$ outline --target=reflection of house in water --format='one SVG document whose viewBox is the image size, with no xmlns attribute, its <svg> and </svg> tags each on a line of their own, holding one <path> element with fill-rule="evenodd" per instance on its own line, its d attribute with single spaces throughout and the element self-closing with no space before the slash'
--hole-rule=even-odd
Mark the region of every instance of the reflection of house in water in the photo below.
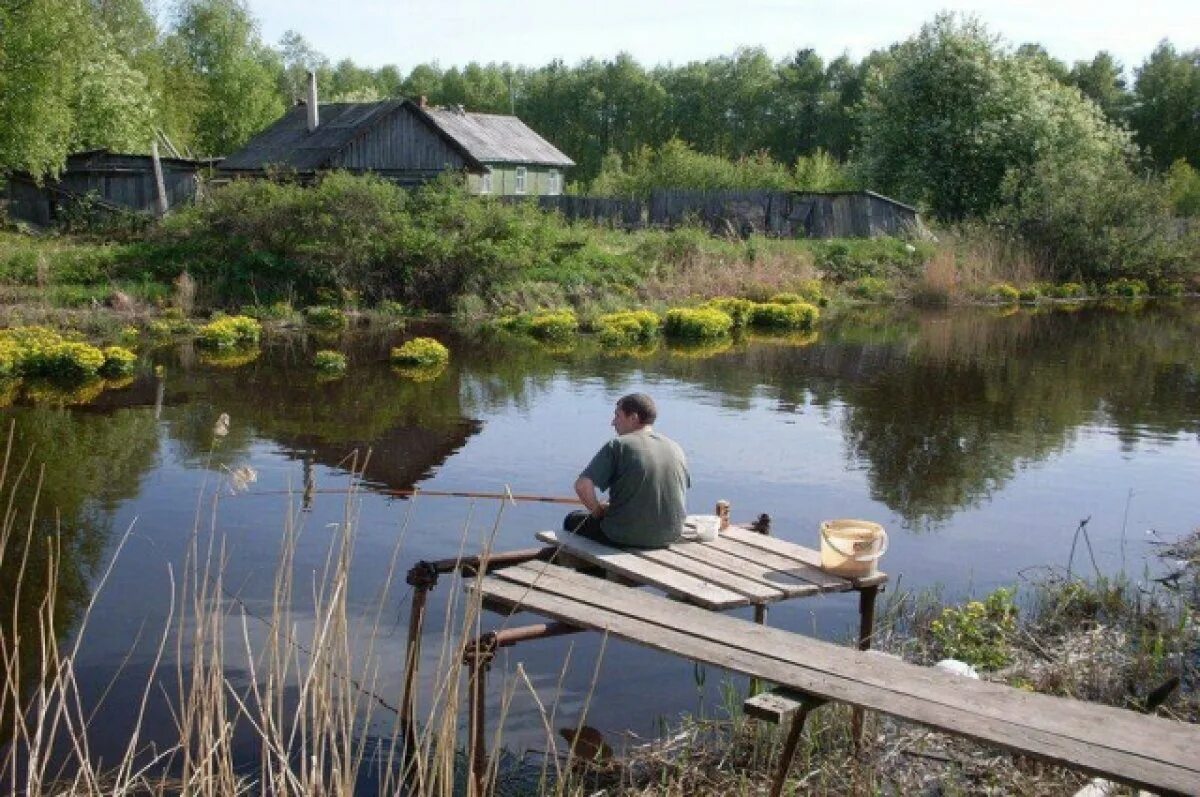
<svg viewBox="0 0 1200 797">
<path fill-rule="evenodd" d="M 429 428 L 411 425 L 400 425 L 388 430 L 373 440 L 330 443 L 314 437 L 301 436 L 279 440 L 293 457 L 342 470 L 361 469 L 363 485 L 369 489 L 407 490 L 428 477 L 452 455 L 464 446 L 470 437 L 481 430 L 482 422 L 464 419 L 459 423 L 449 427 Z M 361 464 L 367 456 L 365 469 Z"/>
<path fill-rule="evenodd" d="M 165 385 L 150 375 L 142 375 L 127 386 L 103 393 L 82 411 L 107 413 L 129 407 L 166 407 L 161 413 L 170 425 L 170 435 L 197 464 L 209 463 L 213 422 L 219 412 L 227 412 L 233 420 L 232 430 L 221 446 L 226 455 L 238 449 L 247 450 L 255 437 L 278 444 L 285 456 L 347 472 L 359 470 L 366 488 L 406 490 L 429 476 L 483 427 L 479 421 L 464 417 L 458 405 L 457 382 L 448 381 L 419 404 L 416 396 L 402 392 L 411 388 L 386 370 L 358 374 L 361 381 L 334 386 L 334 392 L 315 397 L 310 382 L 287 380 L 285 371 L 264 358 L 252 378 L 254 390 L 246 390 L 246 372 L 169 372 Z"/>
</svg>

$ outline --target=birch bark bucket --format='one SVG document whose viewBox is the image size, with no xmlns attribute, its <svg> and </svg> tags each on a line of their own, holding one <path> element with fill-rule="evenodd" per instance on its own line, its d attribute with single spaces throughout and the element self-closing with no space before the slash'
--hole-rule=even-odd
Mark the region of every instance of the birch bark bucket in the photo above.
<svg viewBox="0 0 1200 797">
<path fill-rule="evenodd" d="M 881 525 L 869 521 L 852 519 L 824 520 L 820 526 L 822 568 L 830 573 L 847 578 L 863 578 L 876 574 L 878 561 L 888 548 L 888 536 Z"/>
</svg>

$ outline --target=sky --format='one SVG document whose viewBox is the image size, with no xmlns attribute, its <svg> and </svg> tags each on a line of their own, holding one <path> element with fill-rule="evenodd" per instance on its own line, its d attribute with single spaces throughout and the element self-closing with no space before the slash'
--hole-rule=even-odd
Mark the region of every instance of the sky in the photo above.
<svg viewBox="0 0 1200 797">
<path fill-rule="evenodd" d="M 1012 46 L 1031 41 L 1041 43 L 1052 55 L 1069 63 L 1108 49 L 1129 69 L 1141 64 L 1161 39 L 1169 39 L 1179 50 L 1200 47 L 1200 0 L 1015 0 L 950 4 L 921 0 L 824 0 L 606 0 L 340 0 L 247 0 L 265 41 L 276 45 L 284 32 L 293 28 L 334 63 L 346 57 L 363 66 L 397 65 L 406 73 L 416 64 L 436 62 L 445 68 L 477 62 L 504 62 L 537 67 L 559 58 L 572 65 L 587 57 L 610 58 L 624 50 L 646 66 L 669 63 L 679 64 L 733 53 L 740 46 L 762 46 L 776 60 L 811 47 L 827 60 L 847 52 L 856 61 L 874 49 L 906 39 L 941 10 L 972 12 Z"/>
</svg>

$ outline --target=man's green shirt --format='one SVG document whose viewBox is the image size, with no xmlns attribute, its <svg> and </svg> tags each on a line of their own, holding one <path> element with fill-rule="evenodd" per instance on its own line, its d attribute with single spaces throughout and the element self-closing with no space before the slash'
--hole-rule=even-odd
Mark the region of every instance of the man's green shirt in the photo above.
<svg viewBox="0 0 1200 797">
<path fill-rule="evenodd" d="M 581 474 L 592 481 L 596 488 L 609 493 L 609 507 L 600 524 L 604 535 L 615 543 L 640 547 L 662 547 L 678 539 L 685 519 L 685 491 L 691 485 L 684 452 L 675 442 L 651 429 L 628 433 L 612 439 L 601 448 Z"/>
</svg>

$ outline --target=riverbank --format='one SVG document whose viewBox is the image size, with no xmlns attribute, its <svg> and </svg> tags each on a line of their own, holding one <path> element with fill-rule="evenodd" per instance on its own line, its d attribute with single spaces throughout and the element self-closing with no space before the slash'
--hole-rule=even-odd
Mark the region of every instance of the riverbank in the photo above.
<svg viewBox="0 0 1200 797">
<path fill-rule="evenodd" d="M 570 224 L 530 203 L 508 204 L 468 195 L 448 180 L 408 193 L 376 178 L 333 174 L 314 187 L 243 180 L 213 191 L 207 200 L 140 231 L 95 229 L 75 236 L 35 236 L 0 231 L 0 300 L 72 308 L 108 303 L 117 292 L 143 307 L 175 306 L 186 313 L 257 308 L 256 315 L 316 305 L 353 309 L 401 306 L 412 312 L 453 313 L 471 318 L 569 308 L 582 317 L 645 307 L 659 311 L 725 296 L 763 301 L 776 294 L 818 290 L 834 302 L 911 302 L 932 306 L 971 302 L 1014 303 L 1048 297 L 1171 295 L 1195 290 L 1200 258 L 1194 237 L 1158 243 L 1175 253 L 1158 258 L 1153 272 L 1142 273 L 1109 263 L 1052 282 L 1053 272 L 1036 251 L 1000 227 L 971 223 L 934 230 L 935 238 L 811 240 L 715 237 L 699 227 L 623 232 L 585 224 Z"/>
</svg>

